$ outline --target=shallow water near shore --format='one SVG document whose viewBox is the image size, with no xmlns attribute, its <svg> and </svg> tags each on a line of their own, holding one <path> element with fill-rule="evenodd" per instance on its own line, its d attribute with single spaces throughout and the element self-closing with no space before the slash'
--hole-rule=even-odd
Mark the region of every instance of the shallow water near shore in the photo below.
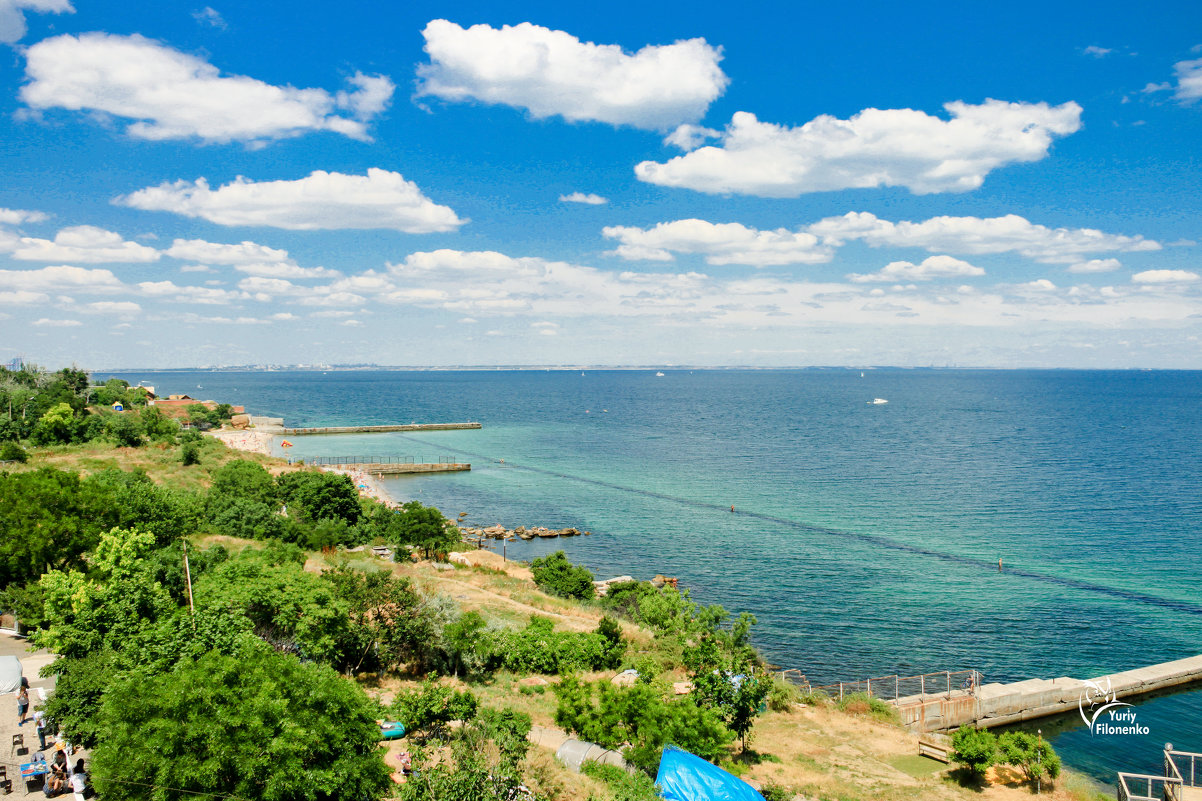
<svg viewBox="0 0 1202 801">
<path fill-rule="evenodd" d="M 1202 485 L 1202 372 L 1150 372 L 851 370 L 753 371 L 667 371 L 637 371 L 178 373 L 121 374 L 154 383 L 160 393 L 178 392 L 245 405 L 250 413 L 284 417 L 290 426 L 480 421 L 483 430 L 293 438 L 292 458 L 362 454 L 471 461 L 472 472 L 384 479 L 390 494 L 437 506 L 450 518 L 467 511 L 466 524 L 575 526 L 594 536 L 508 544 L 508 557 L 525 560 L 560 548 L 601 576 L 676 574 L 697 600 L 757 614 L 757 644 L 771 661 L 804 671 L 815 683 L 976 667 L 989 682 L 1064 675 L 1083 678 L 1202 653 Z M 1202 752 L 1202 691 L 1159 697 L 1135 707 L 1148 736 L 1102 736 L 1058 723 L 1049 735 L 1067 763 L 1111 784 L 1115 770 L 1157 772 L 1163 743 Z"/>
</svg>

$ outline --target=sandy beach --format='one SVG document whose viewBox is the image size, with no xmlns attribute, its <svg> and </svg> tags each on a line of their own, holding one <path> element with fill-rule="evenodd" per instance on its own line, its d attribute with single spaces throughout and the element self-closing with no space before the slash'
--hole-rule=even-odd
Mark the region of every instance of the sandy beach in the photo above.
<svg viewBox="0 0 1202 801">
<path fill-rule="evenodd" d="M 227 446 L 238 450 L 271 456 L 273 443 L 276 435 L 265 431 L 245 430 L 224 430 L 210 431 L 205 434 L 220 440 Z M 347 467 L 327 466 L 319 466 L 319 469 L 329 472 L 343 474 L 349 476 L 355 484 L 361 496 L 372 498 L 390 507 L 400 506 L 384 489 L 378 479 L 363 471 Z"/>
</svg>

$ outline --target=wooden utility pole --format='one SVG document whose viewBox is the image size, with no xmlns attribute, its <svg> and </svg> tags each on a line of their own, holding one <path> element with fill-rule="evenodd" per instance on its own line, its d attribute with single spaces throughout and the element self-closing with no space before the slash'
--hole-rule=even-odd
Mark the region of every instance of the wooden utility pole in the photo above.
<svg viewBox="0 0 1202 801">
<path fill-rule="evenodd" d="M 189 562 L 187 552 L 187 544 L 186 539 L 182 540 L 183 553 L 183 557 L 187 586 L 189 605 L 191 614 L 193 631 L 196 631 L 195 613 Z"/>
</svg>

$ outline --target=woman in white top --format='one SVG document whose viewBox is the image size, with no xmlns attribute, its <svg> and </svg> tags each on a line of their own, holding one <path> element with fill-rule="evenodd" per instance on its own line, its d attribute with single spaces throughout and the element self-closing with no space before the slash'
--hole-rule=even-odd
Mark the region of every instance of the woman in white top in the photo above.
<svg viewBox="0 0 1202 801">
<path fill-rule="evenodd" d="M 84 761 L 81 757 L 76 763 L 70 778 L 70 785 L 74 795 L 74 801 L 84 801 L 87 782 L 87 776 L 84 769 Z"/>
</svg>

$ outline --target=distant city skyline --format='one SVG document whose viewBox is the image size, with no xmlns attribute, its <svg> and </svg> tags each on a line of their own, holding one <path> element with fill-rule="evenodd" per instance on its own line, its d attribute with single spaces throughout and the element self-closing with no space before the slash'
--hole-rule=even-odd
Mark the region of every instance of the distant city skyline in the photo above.
<svg viewBox="0 0 1202 801">
<path fill-rule="evenodd" d="M 222 6 L 76 0 L 0 0 L 0 138 L 0 359 L 103 370 L 239 364 L 845 366 L 1202 368 L 1202 182 L 1197 165 L 1202 135 L 1202 9 L 1195 4 L 1020 3 L 980 9 L 940 2 L 831 7 L 767 2 L 739 12 L 716 4 L 611 4 L 602 9 L 543 3 L 280 3 Z"/>
</svg>

